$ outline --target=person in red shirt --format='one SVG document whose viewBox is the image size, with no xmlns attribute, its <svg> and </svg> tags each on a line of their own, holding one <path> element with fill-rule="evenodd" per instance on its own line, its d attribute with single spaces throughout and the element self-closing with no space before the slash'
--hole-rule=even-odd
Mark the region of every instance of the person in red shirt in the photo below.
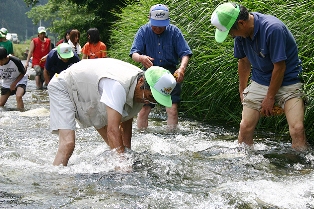
<svg viewBox="0 0 314 209">
<path fill-rule="evenodd" d="M 82 49 L 82 55 L 83 53 L 82 59 L 88 59 L 103 58 L 107 57 L 107 52 L 106 45 L 102 42 L 100 40 L 100 36 L 99 32 L 97 28 L 91 28 L 87 31 L 88 41 L 84 46 Z"/>
<path fill-rule="evenodd" d="M 70 33 L 72 29 L 68 30 L 65 32 L 65 33 L 63 38 L 61 39 L 56 43 L 56 48 L 59 44 L 64 43 L 68 43 L 68 41 L 70 38 Z"/>
<path fill-rule="evenodd" d="M 43 87 L 43 80 L 44 82 L 43 72 L 45 64 L 46 59 L 46 55 L 50 52 L 51 48 L 51 40 L 48 38 L 46 38 L 46 31 L 45 27 L 39 27 L 38 30 L 38 37 L 32 39 L 30 46 L 29 52 L 26 60 L 25 69 L 27 69 L 31 57 L 33 57 L 32 60 L 32 66 L 36 72 L 35 80 L 37 89 L 42 89 Z"/>
</svg>

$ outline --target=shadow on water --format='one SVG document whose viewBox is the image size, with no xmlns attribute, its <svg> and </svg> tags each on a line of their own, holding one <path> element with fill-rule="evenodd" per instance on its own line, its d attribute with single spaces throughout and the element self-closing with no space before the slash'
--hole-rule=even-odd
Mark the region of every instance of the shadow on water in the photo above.
<svg viewBox="0 0 314 209">
<path fill-rule="evenodd" d="M 150 116 L 149 127 L 145 132 L 136 129 L 136 118 L 133 127 L 132 150 L 128 150 L 123 156 L 119 156 L 106 145 L 93 128 L 78 129 L 76 147 L 67 167 L 51 165 L 58 147 L 58 137 L 49 133 L 49 101 L 47 91 L 35 91 L 34 81 L 30 81 L 24 98 L 26 112 L 15 111 L 15 100 L 11 97 L 5 110 L 0 111 L 0 130 L 1 134 L 0 147 L 0 208 L 137 208 L 178 208 L 182 209 L 233 208 L 239 209 L 248 208 L 288 208 L 314 208 L 314 151 L 296 152 L 290 148 L 290 140 L 280 136 L 265 134 L 257 135 L 253 149 L 237 143 L 237 128 L 205 124 L 180 117 L 180 129 L 174 132 L 167 131 L 164 110 L 159 106 Z"/>
</svg>

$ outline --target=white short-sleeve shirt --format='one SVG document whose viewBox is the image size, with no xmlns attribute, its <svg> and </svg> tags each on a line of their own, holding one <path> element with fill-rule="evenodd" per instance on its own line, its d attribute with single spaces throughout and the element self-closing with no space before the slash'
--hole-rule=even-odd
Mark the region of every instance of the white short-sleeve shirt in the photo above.
<svg viewBox="0 0 314 209">
<path fill-rule="evenodd" d="M 127 112 L 123 109 L 126 102 L 126 93 L 123 87 L 118 81 L 107 78 L 102 78 L 100 81 L 98 86 L 99 92 L 101 96 L 100 102 L 101 102 L 120 113 L 123 117 L 128 116 Z"/>
</svg>

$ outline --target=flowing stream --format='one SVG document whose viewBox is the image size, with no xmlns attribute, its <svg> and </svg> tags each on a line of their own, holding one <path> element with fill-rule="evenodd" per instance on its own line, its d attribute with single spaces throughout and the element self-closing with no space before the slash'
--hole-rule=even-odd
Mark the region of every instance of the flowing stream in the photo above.
<svg viewBox="0 0 314 209">
<path fill-rule="evenodd" d="M 117 155 L 109 148 L 93 128 L 81 129 L 77 131 L 76 147 L 67 167 L 52 165 L 58 146 L 58 137 L 49 132 L 49 100 L 47 91 L 36 90 L 34 81 L 30 79 L 24 99 L 26 112 L 15 111 L 16 103 L 14 95 L 10 97 L 5 108 L 0 109 L 0 208 L 122 208 L 162 208 L 166 209 L 173 208 L 187 209 L 196 208 L 200 209 L 249 208 L 276 208 L 297 209 L 314 208 L 314 154 L 313 150 L 300 153 L 291 150 L 289 138 L 267 135 L 256 138 L 254 150 L 237 144 L 236 130 L 230 128 L 206 124 L 195 121 L 180 118 L 180 130 L 174 133 L 166 132 L 164 110 L 160 106 L 151 116 L 149 123 L 150 128 L 146 131 L 140 132 L 133 123 L 132 150 L 128 150 L 124 155 L 125 160 L 121 161 Z M 127 168 L 116 172 L 115 167 Z"/>
</svg>

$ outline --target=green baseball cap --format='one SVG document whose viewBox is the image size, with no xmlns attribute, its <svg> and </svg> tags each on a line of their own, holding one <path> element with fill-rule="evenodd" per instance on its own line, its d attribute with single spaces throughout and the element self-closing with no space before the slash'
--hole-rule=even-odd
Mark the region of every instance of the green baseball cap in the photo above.
<svg viewBox="0 0 314 209">
<path fill-rule="evenodd" d="M 166 106 L 167 107 L 171 107 L 172 105 L 171 93 L 175 87 L 176 85 L 176 81 L 173 75 L 167 70 L 161 67 L 157 66 L 152 66 L 145 71 L 145 78 L 151 89 L 152 94 L 155 100 L 162 105 Z"/>
<path fill-rule="evenodd" d="M 74 54 L 71 46 L 67 43 L 62 43 L 57 46 L 57 51 L 61 58 L 68 59 L 74 56 Z"/>
<path fill-rule="evenodd" d="M 8 31 L 6 28 L 1 28 L 0 31 L 2 34 L 7 35 Z"/>
<path fill-rule="evenodd" d="M 239 15 L 240 11 L 239 5 L 235 5 L 231 3 L 224 3 L 220 5 L 214 10 L 214 11 L 211 16 L 211 24 L 216 27 L 215 38 L 217 42 L 221 43 L 225 40 L 228 35 L 231 28 L 237 19 Z"/>
</svg>

